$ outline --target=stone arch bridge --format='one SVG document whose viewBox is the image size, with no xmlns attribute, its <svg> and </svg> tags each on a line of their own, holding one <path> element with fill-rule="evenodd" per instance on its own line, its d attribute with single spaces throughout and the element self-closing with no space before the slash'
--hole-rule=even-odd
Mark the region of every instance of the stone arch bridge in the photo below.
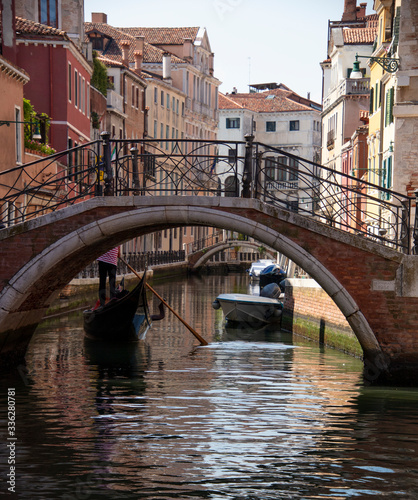
<svg viewBox="0 0 418 500">
<path fill-rule="evenodd" d="M 191 269 L 194 270 L 202 266 L 215 255 L 233 247 L 239 247 L 240 249 L 250 249 L 258 252 L 260 247 L 260 243 L 242 240 L 224 240 L 196 251 L 188 254 L 188 262 Z M 275 259 L 275 253 L 265 249 L 265 259 Z"/>
<path fill-rule="evenodd" d="M 418 322 L 417 257 L 398 252 L 369 240 L 322 224 L 289 211 L 273 207 L 255 199 L 194 196 L 117 197 L 108 196 L 90 199 L 27 222 L 21 223 L 0 231 L 0 352 L 1 364 L 19 362 L 35 329 L 59 291 L 81 270 L 103 252 L 116 245 L 140 235 L 173 227 L 192 226 L 209 226 L 233 230 L 253 238 L 284 254 L 301 267 L 330 295 L 349 323 L 363 348 L 365 366 L 375 372 L 375 381 L 385 383 L 416 384 L 418 380 Z"/>
</svg>

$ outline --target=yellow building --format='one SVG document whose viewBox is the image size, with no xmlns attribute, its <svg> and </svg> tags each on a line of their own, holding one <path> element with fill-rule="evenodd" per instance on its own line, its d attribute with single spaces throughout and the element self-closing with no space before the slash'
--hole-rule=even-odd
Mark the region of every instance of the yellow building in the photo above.
<svg viewBox="0 0 418 500">
<path fill-rule="evenodd" d="M 394 159 L 395 127 L 393 110 L 397 80 L 397 61 L 393 62 L 398 57 L 401 0 L 375 0 L 374 8 L 378 16 L 378 31 L 372 54 L 368 61 L 370 68 L 370 105 L 368 147 L 368 161 L 367 180 L 371 183 L 386 189 L 394 189 Z M 368 230 L 369 234 L 375 234 L 390 227 L 390 214 L 386 211 L 381 209 L 377 203 L 367 209 L 371 215 Z M 390 195 L 377 189 L 369 188 L 369 194 L 389 201 Z"/>
</svg>

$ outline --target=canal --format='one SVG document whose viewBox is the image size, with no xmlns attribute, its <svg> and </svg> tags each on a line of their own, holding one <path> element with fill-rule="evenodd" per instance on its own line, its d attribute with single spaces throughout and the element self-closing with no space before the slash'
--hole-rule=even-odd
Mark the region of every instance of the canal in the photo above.
<svg viewBox="0 0 418 500">
<path fill-rule="evenodd" d="M 84 339 L 81 312 L 49 319 L 38 328 L 27 353 L 26 365 L 2 379 L 0 385 L 0 408 L 10 407 L 0 418 L 2 480 L 0 484 L 0 497 L 25 499 L 212 499 L 332 499 L 365 498 L 414 499 L 418 497 L 418 389 L 374 388 L 362 384 L 362 361 L 275 329 L 255 331 L 224 328 L 221 311 L 216 311 L 210 306 L 218 293 L 247 291 L 248 277 L 239 275 L 209 276 L 153 283 L 154 288 L 210 343 L 202 348 L 189 331 L 170 312 L 149 331 L 145 342 L 117 345 L 89 342 Z M 12 424 L 15 439 L 10 439 L 7 424 Z M 150 295 L 150 303 L 155 310 L 158 302 Z"/>
</svg>

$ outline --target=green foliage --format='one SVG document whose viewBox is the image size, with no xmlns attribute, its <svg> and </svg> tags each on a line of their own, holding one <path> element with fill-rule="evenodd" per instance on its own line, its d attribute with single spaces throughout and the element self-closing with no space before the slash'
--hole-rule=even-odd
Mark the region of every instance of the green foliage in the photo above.
<svg viewBox="0 0 418 500">
<path fill-rule="evenodd" d="M 92 127 L 95 129 L 99 129 L 100 125 L 100 122 L 98 113 L 94 111 L 92 111 L 91 114 L 91 119 Z"/>
<path fill-rule="evenodd" d="M 261 257 L 265 255 L 266 253 L 266 247 L 262 246 L 259 246 L 257 250 Z"/>
<path fill-rule="evenodd" d="M 29 100 L 24 98 L 23 100 L 24 122 L 32 122 L 30 123 L 25 123 L 24 128 L 24 140 L 25 148 L 43 153 L 48 155 L 57 152 L 47 144 L 48 138 L 48 133 L 50 126 L 50 117 L 45 113 L 37 113 Z M 40 132 L 43 139 L 39 141 L 33 139 L 33 135 L 35 130 Z"/>
<path fill-rule="evenodd" d="M 49 145 L 40 143 L 34 140 L 32 140 L 26 141 L 25 139 L 25 147 L 33 151 L 38 151 L 44 154 L 49 155 L 56 153 L 56 150 L 50 146 Z"/>
<path fill-rule="evenodd" d="M 91 80 L 91 84 L 105 96 L 107 95 L 107 90 L 110 86 L 108 81 L 107 68 L 102 62 L 98 60 L 97 56 L 97 52 L 93 52 L 93 72 Z"/>
</svg>

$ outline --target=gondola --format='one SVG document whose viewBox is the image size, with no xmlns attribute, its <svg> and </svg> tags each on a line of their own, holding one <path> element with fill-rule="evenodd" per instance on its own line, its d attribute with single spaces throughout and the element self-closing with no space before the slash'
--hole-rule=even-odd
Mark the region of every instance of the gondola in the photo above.
<svg viewBox="0 0 418 500">
<path fill-rule="evenodd" d="M 116 296 L 110 300 L 103 306 L 96 307 L 83 311 L 84 327 L 87 338 L 118 341 L 140 340 L 144 339 L 148 330 L 151 325 L 151 317 L 149 313 L 145 287 L 145 272 L 137 286 L 130 292 L 125 289 L 118 291 Z"/>
</svg>

